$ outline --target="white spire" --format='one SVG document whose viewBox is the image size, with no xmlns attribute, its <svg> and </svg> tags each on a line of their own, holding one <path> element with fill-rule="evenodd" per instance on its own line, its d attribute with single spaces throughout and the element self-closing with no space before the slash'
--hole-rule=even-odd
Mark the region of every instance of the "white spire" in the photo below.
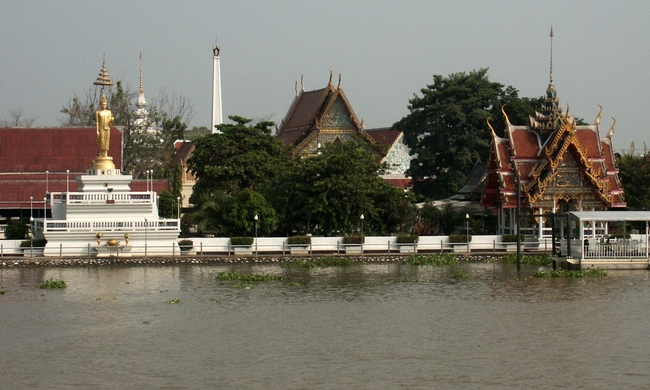
<svg viewBox="0 0 650 390">
<path fill-rule="evenodd" d="M 220 47 L 216 45 L 213 48 L 213 84 L 212 107 L 212 114 L 211 129 L 212 133 L 218 132 L 214 125 L 222 124 L 222 113 L 221 90 L 220 67 Z"/>
<path fill-rule="evenodd" d="M 144 93 L 143 88 L 142 56 L 142 52 L 140 52 L 140 83 L 138 99 L 136 105 L 134 125 L 138 127 L 147 127 L 147 132 L 155 131 L 155 127 L 154 129 L 149 122 L 149 114 L 146 108 L 147 104 Z"/>
</svg>

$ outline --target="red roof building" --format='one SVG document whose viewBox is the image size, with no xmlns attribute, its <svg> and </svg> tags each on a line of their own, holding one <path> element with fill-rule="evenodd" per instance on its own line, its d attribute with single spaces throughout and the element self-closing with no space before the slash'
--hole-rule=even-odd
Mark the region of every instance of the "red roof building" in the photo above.
<svg viewBox="0 0 650 390">
<path fill-rule="evenodd" d="M 499 218 L 500 233 L 513 233 L 516 227 L 514 210 L 517 206 L 517 182 L 521 183 L 520 193 L 521 207 L 532 214 L 559 213 L 624 208 L 626 204 L 614 157 L 612 139 L 614 124 L 605 138 L 600 136 L 600 112 L 592 125 L 577 125 L 575 118 L 563 113 L 551 78 L 543 108 L 529 119 L 528 126 L 515 126 L 510 123 L 505 112 L 507 125 L 504 137 L 497 136 L 493 128 L 486 182 L 481 204 L 486 207 L 496 208 Z M 538 235 L 543 236 L 543 226 L 539 222 L 540 218 L 534 218 Z"/>
</svg>

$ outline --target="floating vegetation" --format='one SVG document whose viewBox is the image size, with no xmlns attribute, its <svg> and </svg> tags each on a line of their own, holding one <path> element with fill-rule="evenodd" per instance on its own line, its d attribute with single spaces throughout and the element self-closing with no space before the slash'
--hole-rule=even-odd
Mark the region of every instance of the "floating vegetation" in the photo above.
<svg viewBox="0 0 650 390">
<path fill-rule="evenodd" d="M 234 288 L 243 289 L 249 289 L 252 287 L 248 284 L 234 284 L 233 286 Z"/>
<path fill-rule="evenodd" d="M 172 299 L 167 301 L 167 303 L 172 304 L 177 304 L 181 303 L 181 300 L 177 298 L 176 299 Z"/>
<path fill-rule="evenodd" d="M 151 323 L 147 320 L 143 321 L 143 324 L 147 324 Z"/>
<path fill-rule="evenodd" d="M 6 294 L 4 293 L 6 292 L 2 289 L 0 289 L 0 295 Z"/>
<path fill-rule="evenodd" d="M 299 287 L 301 286 L 300 283 L 295 282 L 291 282 L 286 284 L 288 288 L 289 287 Z"/>
<path fill-rule="evenodd" d="M 396 283 L 420 283 L 425 281 L 418 279 L 410 279 L 407 277 L 403 277 L 405 278 L 399 278 L 394 281 Z"/>
<path fill-rule="evenodd" d="M 533 277 L 539 277 L 537 278 L 548 277 L 563 277 L 574 278 L 597 277 L 603 277 L 607 276 L 607 271 L 599 268 L 583 270 L 570 271 L 566 270 L 553 270 L 548 272 L 541 270 L 533 274 Z"/>
<path fill-rule="evenodd" d="M 470 276 L 466 271 L 462 270 L 458 270 L 453 273 L 452 277 L 456 279 L 466 279 L 470 277 Z"/>
<path fill-rule="evenodd" d="M 62 280 L 54 280 L 51 278 L 48 280 L 44 281 L 40 283 L 39 288 L 44 289 L 59 289 L 66 288 L 66 283 Z"/>
<path fill-rule="evenodd" d="M 216 280 L 223 281 L 232 281 L 255 282 L 280 281 L 284 279 L 284 277 L 277 275 L 272 275 L 268 274 L 264 275 L 258 274 L 244 274 L 233 272 L 221 272 L 216 275 Z"/>
<path fill-rule="evenodd" d="M 438 266 L 454 264 L 458 264 L 458 259 L 455 255 L 448 253 L 438 253 L 440 254 L 426 255 L 412 254 L 405 262 L 406 264 L 417 265 L 431 265 Z"/>
<path fill-rule="evenodd" d="M 218 302 L 218 300 L 217 299 L 213 297 L 214 298 L 210 298 L 210 300 L 214 302 Z"/>
<path fill-rule="evenodd" d="M 541 266 L 552 266 L 552 261 L 551 256 L 547 254 L 533 255 L 525 255 L 521 254 L 521 264 Z M 516 264 L 517 260 L 517 255 L 513 253 L 501 257 L 501 262 L 508 264 Z"/>
<path fill-rule="evenodd" d="M 283 263 L 281 267 L 290 268 L 307 268 L 322 267 L 345 266 L 350 266 L 353 262 L 350 258 L 346 257 L 328 256 L 327 257 L 317 258 L 313 261 L 307 260 L 302 260 L 294 262 L 287 263 Z"/>
</svg>

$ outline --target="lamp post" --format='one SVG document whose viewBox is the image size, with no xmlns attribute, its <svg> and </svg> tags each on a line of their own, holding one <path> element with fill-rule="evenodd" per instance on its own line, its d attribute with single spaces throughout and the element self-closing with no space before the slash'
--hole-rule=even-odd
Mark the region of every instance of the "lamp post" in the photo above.
<svg viewBox="0 0 650 390">
<path fill-rule="evenodd" d="M 177 216 L 180 221 L 180 197 L 177 197 Z"/>
<path fill-rule="evenodd" d="M 30 196 L 30 221 L 33 221 L 33 196 Z"/>
<path fill-rule="evenodd" d="M 363 258 L 363 245 L 365 241 L 364 234 L 364 220 L 365 218 L 363 214 L 360 215 L 361 227 L 361 255 Z"/>
<path fill-rule="evenodd" d="M 49 170 L 46 170 L 46 193 L 49 193 Z"/>
<path fill-rule="evenodd" d="M 43 198 L 44 202 L 43 215 L 43 228 L 45 229 L 46 210 L 47 202 L 47 196 Z"/>
<path fill-rule="evenodd" d="M 30 228 L 28 233 L 30 240 L 30 257 L 33 257 L 33 231 L 32 227 L 33 223 L 34 220 L 32 216 L 30 216 Z"/>
<path fill-rule="evenodd" d="M 67 170 L 66 171 L 66 193 L 69 193 L 69 172 L 71 171 Z M 66 202 L 67 200 L 67 194 L 66 196 Z"/>
<path fill-rule="evenodd" d="M 145 216 L 144 222 L 145 220 L 145 257 L 147 257 L 147 242 L 148 224 L 148 220 Z"/>
<path fill-rule="evenodd" d="M 256 257 L 258 253 L 257 234 L 258 222 L 259 219 L 257 213 L 254 217 L 255 229 L 255 253 Z"/>
<path fill-rule="evenodd" d="M 469 221 L 470 217 L 468 213 L 467 212 L 465 217 L 466 221 L 466 237 L 467 249 L 467 253 L 469 253 Z"/>
</svg>

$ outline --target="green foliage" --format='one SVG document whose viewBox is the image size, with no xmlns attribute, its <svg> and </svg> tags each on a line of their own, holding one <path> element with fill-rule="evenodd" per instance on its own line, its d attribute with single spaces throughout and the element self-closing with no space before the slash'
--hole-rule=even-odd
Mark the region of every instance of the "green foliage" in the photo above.
<svg viewBox="0 0 650 390">
<path fill-rule="evenodd" d="M 292 237 L 288 237 L 287 241 L 288 245 L 307 245 L 311 244 L 311 236 L 290 236 Z"/>
<path fill-rule="evenodd" d="M 607 276 L 607 271 L 599 268 L 594 269 L 582 270 L 573 271 L 563 270 L 560 269 L 548 272 L 541 270 L 536 272 L 532 277 L 557 277 L 574 278 L 597 277 L 603 277 Z"/>
<path fill-rule="evenodd" d="M 236 246 L 250 246 L 252 245 L 254 241 L 254 237 L 230 237 L 231 245 Z"/>
<path fill-rule="evenodd" d="M 24 239 L 29 231 L 29 225 L 21 220 L 14 220 L 12 219 L 7 222 L 7 225 L 5 231 L 5 239 Z"/>
<path fill-rule="evenodd" d="M 454 264 L 458 264 L 458 259 L 455 255 L 447 253 L 439 253 L 432 255 L 423 255 L 415 254 L 411 255 L 408 259 L 404 261 L 406 264 L 417 265 L 427 265 L 438 266 Z"/>
<path fill-rule="evenodd" d="M 173 218 L 177 216 L 177 200 L 171 192 L 167 190 L 164 190 L 160 192 L 158 200 L 159 216 L 165 218 Z"/>
<path fill-rule="evenodd" d="M 181 303 L 181 299 L 175 298 L 177 299 L 172 299 L 167 301 L 167 303 L 172 304 L 177 304 Z"/>
<path fill-rule="evenodd" d="M 407 277 L 402 277 L 404 278 L 399 278 L 394 281 L 396 283 L 418 283 L 423 282 L 422 280 L 418 279 L 411 279 Z"/>
<path fill-rule="evenodd" d="M 456 279 L 466 279 L 470 277 L 470 275 L 465 271 L 461 269 L 457 270 L 456 270 L 452 273 L 452 277 Z"/>
<path fill-rule="evenodd" d="M 281 281 L 284 277 L 276 275 L 264 274 L 266 275 L 256 274 L 245 274 L 233 272 L 219 272 L 216 277 L 216 280 L 221 281 L 231 281 L 254 282 Z"/>
<path fill-rule="evenodd" d="M 188 251 L 192 249 L 193 247 L 193 241 L 188 239 L 184 239 L 179 241 L 178 244 L 182 252 L 183 251 Z"/>
<path fill-rule="evenodd" d="M 418 242 L 419 236 L 415 235 L 398 235 L 395 241 L 399 244 L 414 243 Z"/>
<path fill-rule="evenodd" d="M 517 241 L 517 235 L 515 234 L 504 234 L 502 237 L 502 242 L 507 243 L 516 243 Z M 525 236 L 521 235 L 521 237 L 520 241 L 523 242 L 525 241 Z"/>
<path fill-rule="evenodd" d="M 517 90 L 489 80 L 487 75 L 488 69 L 481 69 L 477 71 L 456 73 L 445 76 L 433 75 L 433 83 L 420 90 L 422 95 L 409 100 L 409 114 L 393 125 L 404 132 L 405 141 L 414 157 L 407 173 L 414 178 L 414 190 L 433 199 L 443 199 L 457 192 L 464 183 L 476 160 L 487 161 L 491 138 L 490 130 L 486 123 L 488 116 L 494 118 L 494 126 L 499 129 L 505 128 L 501 107 L 506 103 L 506 110 L 512 122 L 526 124 L 528 115 L 532 115 L 535 107 L 541 106 L 541 99 L 519 99 Z"/>
<path fill-rule="evenodd" d="M 634 155 L 633 152 L 621 155 L 617 155 L 617 162 L 619 170 L 619 176 L 625 191 L 626 202 L 629 210 L 650 210 L 650 154 L 638 155 Z"/>
<path fill-rule="evenodd" d="M 457 234 L 451 234 L 453 235 L 449 235 L 449 242 L 452 243 L 464 243 L 471 242 L 472 238 L 472 236 L 471 235 Z"/>
<path fill-rule="evenodd" d="M 289 159 L 282 142 L 270 133 L 273 122 L 261 122 L 254 125 L 250 125 L 251 120 L 236 116 L 229 116 L 236 124 L 223 124 L 217 126 L 221 133 L 210 134 L 199 138 L 194 141 L 195 148 L 192 156 L 188 161 L 188 168 L 194 175 L 197 181 L 194 187 L 194 193 L 189 202 L 200 205 L 206 195 L 210 196 L 218 191 L 222 191 L 228 194 L 236 194 L 245 189 L 254 189 L 258 191 L 268 182 L 272 180 L 284 170 L 288 163 Z"/>
<path fill-rule="evenodd" d="M 39 288 L 42 289 L 62 289 L 67 287 L 65 282 L 62 280 L 54 280 L 51 278 L 48 280 L 46 280 L 40 283 Z"/>
<path fill-rule="evenodd" d="M 370 146 L 362 142 L 348 141 L 349 142 L 325 144 L 320 155 L 296 160 L 290 168 L 273 183 L 275 194 L 273 203 L 281 216 L 282 231 L 301 232 L 327 236 L 354 234 L 361 231 L 360 215 L 364 215 L 364 232 L 370 234 L 388 234 L 401 231 L 410 231 L 415 221 L 417 213 L 411 194 L 406 194 L 400 189 L 382 180 L 378 175 L 386 170 L 385 164 L 378 164 Z"/>
<path fill-rule="evenodd" d="M 30 239 L 21 241 L 20 247 L 23 248 L 28 248 L 32 247 L 37 248 L 43 248 L 47 245 L 47 240 L 45 239 L 37 239 L 29 240 Z"/>
<path fill-rule="evenodd" d="M 521 264 L 533 265 L 540 266 L 552 266 L 552 261 L 551 256 L 547 254 L 535 255 L 525 255 L 521 254 Z M 516 264 L 517 258 L 516 254 L 512 253 L 501 257 L 500 261 L 506 264 Z"/>
<path fill-rule="evenodd" d="M 343 243 L 347 245 L 359 245 L 365 242 L 365 237 L 363 236 L 356 235 L 354 236 L 344 236 L 343 239 Z"/>
<path fill-rule="evenodd" d="M 283 263 L 280 265 L 285 268 L 308 268 L 321 267 L 344 266 L 348 266 L 352 264 L 352 260 L 348 257 L 327 256 L 325 257 L 319 257 L 312 261 L 308 260 L 302 260 L 293 262 Z"/>
</svg>

